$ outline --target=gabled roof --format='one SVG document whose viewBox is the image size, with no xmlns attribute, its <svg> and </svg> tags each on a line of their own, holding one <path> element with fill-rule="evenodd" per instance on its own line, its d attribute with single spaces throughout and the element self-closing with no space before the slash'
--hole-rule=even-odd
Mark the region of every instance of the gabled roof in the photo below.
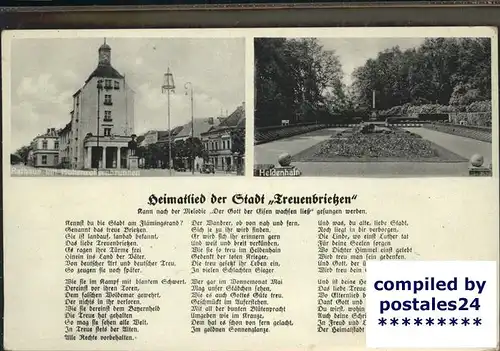
<svg viewBox="0 0 500 351">
<path fill-rule="evenodd" d="M 164 140 L 168 140 L 169 135 L 169 131 L 158 131 L 158 141 Z M 173 137 L 175 136 L 182 130 L 183 126 L 179 126 L 174 128 L 171 130 L 170 136 Z"/>
<path fill-rule="evenodd" d="M 210 130 L 213 127 L 217 126 L 218 122 L 217 118 L 194 118 L 194 133 L 195 137 Z M 182 130 L 175 137 L 191 137 L 192 133 L 192 123 L 190 122 L 182 126 Z"/>
<path fill-rule="evenodd" d="M 227 127 L 239 127 L 243 125 L 244 127 L 245 115 L 245 111 L 243 106 L 239 106 L 235 111 L 220 123 L 218 127 L 220 128 Z"/>
<path fill-rule="evenodd" d="M 232 113 L 227 117 L 221 121 L 221 123 L 217 126 L 212 128 L 203 134 L 210 132 L 215 132 L 220 130 L 236 128 L 245 128 L 245 110 L 244 105 L 240 106 Z"/>
</svg>

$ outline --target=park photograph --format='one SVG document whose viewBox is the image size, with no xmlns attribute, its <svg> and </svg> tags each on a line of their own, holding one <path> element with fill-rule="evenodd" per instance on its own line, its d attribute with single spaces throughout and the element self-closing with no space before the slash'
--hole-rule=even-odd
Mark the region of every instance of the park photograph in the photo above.
<svg viewBox="0 0 500 351">
<path fill-rule="evenodd" d="M 271 176 L 404 177 L 437 177 L 492 176 L 493 163 L 492 130 L 494 109 L 492 103 L 492 38 L 488 37 L 384 37 L 326 38 L 322 37 L 278 38 L 263 37 L 254 39 L 255 66 L 254 157 L 254 176 Z"/>
</svg>

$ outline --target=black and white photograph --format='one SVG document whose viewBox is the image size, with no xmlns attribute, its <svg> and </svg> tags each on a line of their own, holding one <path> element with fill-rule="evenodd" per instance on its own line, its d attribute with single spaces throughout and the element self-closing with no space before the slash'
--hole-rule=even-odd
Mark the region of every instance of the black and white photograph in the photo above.
<svg viewBox="0 0 500 351">
<path fill-rule="evenodd" d="M 497 117 L 492 102 L 492 37 L 357 37 L 341 38 L 309 37 L 281 38 L 263 37 L 254 39 L 255 71 L 254 151 L 254 176 L 422 177 L 491 176 L 493 167 L 492 126 Z"/>
<path fill-rule="evenodd" d="M 76 176 L 83 175 L 152 176 L 227 176 L 244 174 L 245 154 L 245 38 L 193 37 L 135 37 L 112 36 L 116 31 L 110 31 L 101 37 L 80 35 L 55 37 L 14 37 L 10 41 L 10 56 L 3 63 L 10 76 L 10 139 L 11 175 L 16 176 Z"/>
</svg>

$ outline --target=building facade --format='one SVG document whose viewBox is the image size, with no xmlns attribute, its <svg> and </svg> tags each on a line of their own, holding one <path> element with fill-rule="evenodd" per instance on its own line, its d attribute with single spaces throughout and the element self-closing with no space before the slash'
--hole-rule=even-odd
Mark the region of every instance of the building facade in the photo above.
<svg viewBox="0 0 500 351">
<path fill-rule="evenodd" d="M 35 167 L 45 167 L 50 168 L 57 167 L 60 161 L 59 158 L 59 151 L 60 147 L 59 143 L 59 133 L 55 128 L 51 128 L 47 129 L 46 133 L 38 136 L 34 138 L 31 144 L 31 150 L 28 156 L 28 165 Z"/>
<path fill-rule="evenodd" d="M 73 123 L 69 122 L 59 132 L 59 159 L 62 168 L 71 168 L 71 157 L 70 148 L 72 124 Z"/>
<path fill-rule="evenodd" d="M 245 130 L 245 110 L 244 103 L 233 112 L 233 113 L 223 120 L 221 122 L 218 126 L 212 128 L 208 131 L 201 134 L 202 142 L 208 153 L 208 161 L 213 164 L 216 169 L 222 171 L 233 171 L 244 162 L 244 155 L 234 155 L 232 152 L 232 144 L 231 133 L 236 130 Z"/>
<path fill-rule="evenodd" d="M 134 92 L 128 85 L 124 76 L 111 66 L 111 47 L 105 43 L 98 50 L 98 66 L 89 76 L 82 87 L 73 96 L 73 108 L 70 114 L 71 120 L 61 132 L 60 138 L 64 143 L 61 147 L 61 155 L 70 168 L 78 169 L 97 168 L 127 168 L 128 144 L 132 139 L 134 128 Z"/>
</svg>

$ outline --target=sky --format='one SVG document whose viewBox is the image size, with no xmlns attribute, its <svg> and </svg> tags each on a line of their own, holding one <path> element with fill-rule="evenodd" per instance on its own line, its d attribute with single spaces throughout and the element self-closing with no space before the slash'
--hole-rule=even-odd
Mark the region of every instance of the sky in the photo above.
<svg viewBox="0 0 500 351">
<path fill-rule="evenodd" d="M 376 58 L 379 52 L 393 47 L 398 46 L 403 50 L 420 46 L 424 42 L 425 38 L 319 38 L 318 40 L 325 50 L 334 50 L 338 57 L 344 72 L 344 83 L 349 85 L 353 82 L 351 76 L 355 68 L 364 65 L 369 58 Z"/>
<path fill-rule="evenodd" d="M 221 109 L 224 115 L 233 111 L 245 100 L 245 89 L 244 39 L 236 38 L 107 38 L 107 43 L 111 48 L 111 65 L 125 76 L 128 84 L 135 93 L 135 134 L 141 134 L 149 130 L 167 130 L 167 98 L 161 91 L 163 76 L 169 66 L 177 88 L 171 97 L 171 127 L 188 123 L 191 117 L 190 102 L 184 87 L 186 82 L 191 82 L 194 90 L 194 118 L 221 116 Z M 70 121 L 70 112 L 72 108 L 72 96 L 84 83 L 87 78 L 97 66 L 99 46 L 103 44 L 103 38 L 52 39 L 13 39 L 11 53 L 11 105 L 12 151 L 24 145 L 28 145 L 35 136 L 45 132 L 47 128 L 61 128 Z"/>
</svg>

